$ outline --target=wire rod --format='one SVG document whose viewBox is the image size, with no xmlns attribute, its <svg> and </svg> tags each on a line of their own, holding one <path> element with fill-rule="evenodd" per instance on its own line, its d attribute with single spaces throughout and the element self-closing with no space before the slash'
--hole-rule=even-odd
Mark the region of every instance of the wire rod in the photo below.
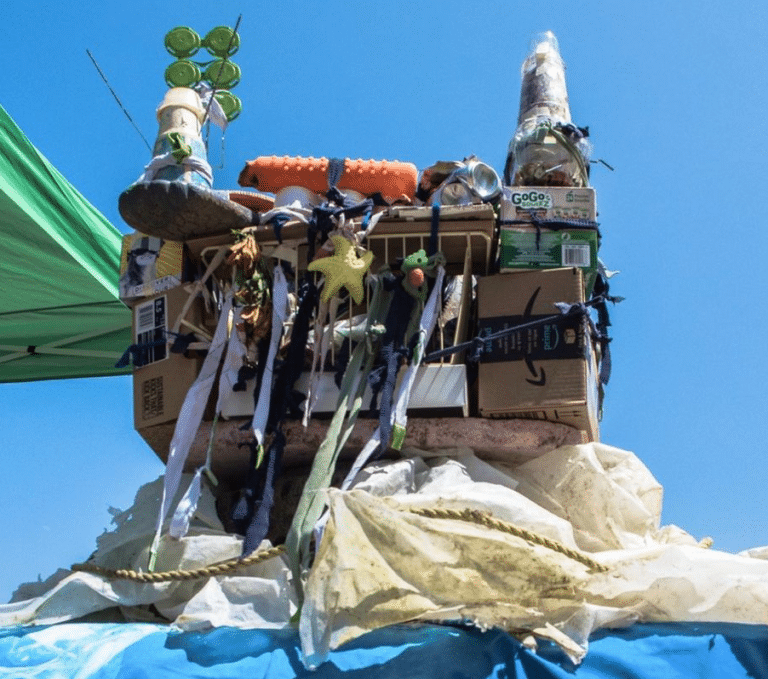
<svg viewBox="0 0 768 679">
<path fill-rule="evenodd" d="M 154 153 L 152 148 L 136 124 L 108 81 L 89 49 L 85 49 L 87 54 L 91 60 L 102 79 L 115 99 L 117 103 L 126 116 L 145 144 L 150 152 L 150 153 Z"/>
</svg>

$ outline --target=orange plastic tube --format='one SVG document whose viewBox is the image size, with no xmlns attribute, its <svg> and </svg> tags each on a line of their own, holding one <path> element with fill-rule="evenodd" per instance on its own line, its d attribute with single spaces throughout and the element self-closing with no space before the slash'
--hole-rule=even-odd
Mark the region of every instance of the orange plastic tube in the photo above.
<svg viewBox="0 0 768 679">
<path fill-rule="evenodd" d="M 318 193 L 324 193 L 328 188 L 328 174 L 329 160 L 325 158 L 277 156 L 262 156 L 247 162 L 238 179 L 239 185 L 254 187 L 261 191 L 276 192 L 288 186 L 301 186 Z M 344 159 L 344 171 L 337 185 L 339 189 L 350 189 L 366 195 L 370 195 L 379 192 L 386 198 L 393 199 L 400 198 L 403 194 L 413 199 L 417 187 L 418 171 L 415 164 L 397 161 L 350 159 Z"/>
</svg>

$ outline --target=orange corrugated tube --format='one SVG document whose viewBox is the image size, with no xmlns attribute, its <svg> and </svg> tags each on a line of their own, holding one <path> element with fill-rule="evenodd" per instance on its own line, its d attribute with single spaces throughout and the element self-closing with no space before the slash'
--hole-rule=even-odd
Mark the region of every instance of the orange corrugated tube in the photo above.
<svg viewBox="0 0 768 679">
<path fill-rule="evenodd" d="M 328 188 L 328 175 L 329 158 L 277 156 L 262 156 L 247 162 L 238 179 L 239 185 L 254 187 L 261 191 L 276 192 L 288 186 L 301 186 L 318 193 L 324 193 Z M 386 198 L 393 199 L 400 198 L 403 194 L 410 198 L 414 197 L 417 185 L 418 173 L 415 164 L 398 161 L 351 159 L 346 158 L 344 162 L 344 171 L 337 185 L 338 189 L 349 189 L 368 195 L 379 192 Z"/>
</svg>

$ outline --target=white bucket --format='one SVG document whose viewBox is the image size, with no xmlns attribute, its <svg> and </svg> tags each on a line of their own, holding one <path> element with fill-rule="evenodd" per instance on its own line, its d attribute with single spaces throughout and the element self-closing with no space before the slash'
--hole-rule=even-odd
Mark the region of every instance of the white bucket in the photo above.
<svg viewBox="0 0 768 679">
<path fill-rule="evenodd" d="M 198 92 L 190 88 L 179 87 L 169 89 L 157 110 L 157 117 L 159 124 L 159 136 L 174 132 L 178 132 L 186 136 L 199 136 L 205 115 L 205 110 L 202 105 Z"/>
<path fill-rule="evenodd" d="M 276 193 L 274 200 L 274 207 L 296 207 L 309 210 L 322 204 L 324 200 L 323 196 L 301 186 L 287 186 Z"/>
</svg>

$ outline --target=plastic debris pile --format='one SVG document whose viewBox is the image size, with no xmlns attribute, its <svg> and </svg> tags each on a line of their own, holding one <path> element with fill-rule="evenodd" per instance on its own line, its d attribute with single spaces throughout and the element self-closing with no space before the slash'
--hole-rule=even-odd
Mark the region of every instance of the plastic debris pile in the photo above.
<svg viewBox="0 0 768 679">
<path fill-rule="evenodd" d="M 135 343 L 125 355 L 134 365 L 135 426 L 167 464 L 160 509 L 148 555 L 148 570 L 155 571 L 169 543 L 187 536 L 202 488 L 213 483 L 223 526 L 243 539 L 242 557 L 252 554 L 266 539 L 284 543 L 299 601 L 319 553 L 328 515 L 328 488 L 349 492 L 371 463 L 395 458 L 413 442 L 414 421 L 436 430 L 457 419 L 463 423 L 451 443 L 482 450 L 487 442 L 470 434 L 478 422 L 504 433 L 493 451 L 508 462 L 515 444 L 530 458 L 548 450 L 530 442 L 557 427 L 561 443 L 599 440 L 599 420 L 609 363 L 606 277 L 597 257 L 599 241 L 595 192 L 588 184 L 586 148 L 570 121 L 563 66 L 554 36 L 547 34 L 524 64 L 519 126 L 510 146 L 506 186 L 492 167 L 471 154 L 460 161 L 438 161 L 420 172 L 412 162 L 263 155 L 245 163 L 237 190 L 213 189 L 200 133 L 210 111 L 202 103 L 199 81 L 220 82 L 191 67 L 187 59 L 203 44 L 228 65 L 238 39 L 220 27 L 201 41 L 191 29 L 180 27 L 167 35 L 167 48 L 180 59 L 165 72 L 170 88 L 158 110 L 159 132 L 154 156 L 144 175 L 120 197 L 121 214 L 138 232 L 125 238 L 122 291 L 134 314 Z M 182 474 L 194 473 L 184 489 Z"/>
<path fill-rule="evenodd" d="M 85 566 L 21 593 L 18 602 L 0 610 L 2 624 L 50 623 L 111 609 L 131 619 L 165 619 L 187 630 L 213 626 L 282 627 L 298 615 L 305 663 L 315 667 L 337 646 L 372 629 L 407 621 L 468 621 L 554 641 L 575 661 L 582 657 L 591 631 L 639 620 L 759 620 L 766 608 L 765 562 L 706 551 L 681 529 L 660 527 L 661 488 L 635 456 L 599 443 L 599 419 L 610 370 L 608 273 L 600 261 L 595 189 L 589 185 L 587 129 L 572 124 L 558 42 L 550 32 L 537 41 L 523 67 L 520 110 L 502 181 L 492 167 L 472 155 L 419 170 L 409 161 L 260 156 L 245 163 L 237 189 L 214 189 L 201 132 L 219 104 L 227 120 L 235 119 L 218 87 L 235 85 L 240 76 L 229 59 L 239 45 L 238 31 L 219 27 L 202 39 L 184 26 L 170 32 L 165 45 L 178 60 L 165 71 L 169 89 L 158 110 L 159 130 L 154 155 L 141 177 L 119 197 L 120 212 L 136 232 L 124 238 L 120 290 L 133 315 L 134 342 L 122 359 L 134 365 L 134 426 L 166 463 L 164 479 L 145 489 Z M 202 45 L 218 58 L 203 71 L 189 59 Z"/>
</svg>

